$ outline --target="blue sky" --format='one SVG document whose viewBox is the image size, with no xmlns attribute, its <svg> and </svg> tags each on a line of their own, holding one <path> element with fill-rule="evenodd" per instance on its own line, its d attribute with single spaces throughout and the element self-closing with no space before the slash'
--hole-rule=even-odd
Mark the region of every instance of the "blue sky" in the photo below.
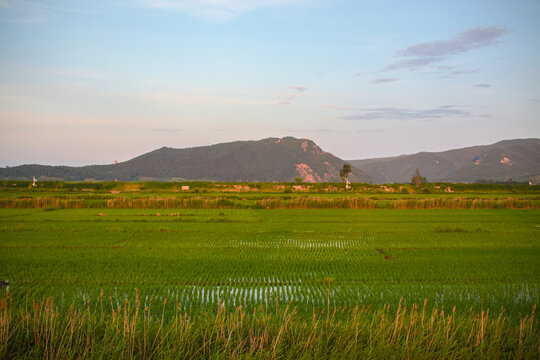
<svg viewBox="0 0 540 360">
<path fill-rule="evenodd" d="M 163 146 L 181 148 L 239 140 L 289 136 L 312 139 L 324 149 L 344 159 L 358 159 L 455 148 L 496 142 L 502 139 L 540 137 L 540 1 L 458 1 L 188 0 L 0 0 L 0 166 L 28 163 L 78 165 L 111 163 L 125 160 Z"/>
</svg>

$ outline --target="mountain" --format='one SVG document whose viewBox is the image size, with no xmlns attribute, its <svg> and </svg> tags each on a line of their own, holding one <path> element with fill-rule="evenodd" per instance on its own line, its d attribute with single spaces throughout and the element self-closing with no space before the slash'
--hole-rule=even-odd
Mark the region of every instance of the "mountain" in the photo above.
<svg viewBox="0 0 540 360">
<path fill-rule="evenodd" d="M 270 138 L 257 141 L 239 141 L 199 147 L 180 149 L 164 147 L 121 163 L 110 165 L 97 165 L 78 167 L 34 165 L 23 165 L 14 167 L 0 168 L 0 179 L 31 179 L 34 175 L 38 180 L 53 179 L 72 181 L 99 180 L 143 181 L 158 180 L 162 181 L 175 180 L 243 181 L 291 181 L 297 177 L 302 177 L 305 182 L 340 182 L 339 171 L 346 162 L 324 151 L 311 140 L 286 137 L 284 138 Z M 351 182 L 371 182 L 370 178 L 362 171 L 353 167 L 349 178 Z"/>
<path fill-rule="evenodd" d="M 360 168 L 364 171 L 377 183 L 400 183 L 409 182 L 415 169 L 418 168 L 421 174 L 430 182 L 474 182 L 479 180 L 502 181 L 514 180 L 521 181 L 533 180 L 537 183 L 540 178 L 540 139 L 516 139 L 501 141 L 491 145 L 476 146 L 439 152 L 422 152 L 412 155 L 403 155 L 395 157 L 354 160 L 348 161 L 354 166 Z"/>
</svg>

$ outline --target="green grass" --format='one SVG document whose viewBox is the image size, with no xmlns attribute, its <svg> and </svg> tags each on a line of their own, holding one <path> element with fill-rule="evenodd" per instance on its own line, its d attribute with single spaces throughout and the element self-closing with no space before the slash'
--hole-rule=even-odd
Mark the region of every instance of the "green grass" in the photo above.
<svg viewBox="0 0 540 360">
<path fill-rule="evenodd" d="M 79 209 L 75 210 L 3 209 L 0 213 L 0 250 L 2 254 L 0 278 L 9 282 L 10 296 L 19 304 L 23 304 L 28 290 L 30 298 L 41 299 L 52 296 L 61 308 L 97 299 L 102 292 L 121 301 L 133 298 L 136 287 L 142 297 L 177 302 L 183 311 L 199 311 L 223 301 L 229 309 L 241 305 L 248 309 L 271 301 L 292 302 L 302 313 L 329 306 L 368 304 L 379 306 L 398 303 L 401 297 L 405 304 L 428 302 L 466 309 L 498 308 L 504 306 L 511 315 L 528 312 L 539 300 L 540 258 L 540 224 L 537 210 L 235 210 Z"/>
<path fill-rule="evenodd" d="M 540 298 L 540 199 L 534 191 L 515 194 L 490 192 L 453 194 L 293 193 L 177 193 L 152 189 L 111 194 L 109 190 L 86 191 L 59 189 L 8 189 L 0 197 L 0 251 L 0 358 L 280 358 L 539 358 L 540 330 L 533 311 Z M 62 206 L 65 200 L 79 206 Z M 374 209 L 350 209 L 356 205 Z M 187 208 L 174 208 L 180 202 Z"/>
<path fill-rule="evenodd" d="M 504 311 L 463 311 L 436 306 L 402 306 L 401 301 L 393 312 L 387 305 L 374 310 L 371 306 L 335 307 L 312 312 L 308 317 L 301 316 L 293 306 L 272 304 L 272 308 L 261 306 L 247 312 L 241 305 L 231 311 L 217 305 L 215 311 L 203 312 L 197 315 L 180 311 L 178 307 L 173 315 L 167 318 L 165 314 L 166 301 L 146 305 L 136 296 L 133 300 L 120 303 L 99 299 L 99 305 L 93 308 L 89 305 L 81 311 L 71 307 L 66 311 L 59 311 L 51 297 L 42 302 L 33 301 L 21 310 L 14 308 L 9 297 L 0 299 L 0 358 L 13 359 L 214 359 L 467 359 L 537 359 L 540 342 L 534 309 L 515 322 L 508 322 Z M 110 306 L 110 313 L 104 310 Z"/>
</svg>

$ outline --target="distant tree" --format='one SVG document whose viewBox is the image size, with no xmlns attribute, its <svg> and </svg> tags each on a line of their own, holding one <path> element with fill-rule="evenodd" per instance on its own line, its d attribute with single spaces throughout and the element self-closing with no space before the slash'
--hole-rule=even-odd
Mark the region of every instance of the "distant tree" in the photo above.
<svg viewBox="0 0 540 360">
<path fill-rule="evenodd" d="M 426 183 L 427 181 L 428 180 L 424 177 L 422 177 L 420 173 L 418 168 L 417 167 L 413 174 L 411 180 L 411 184 L 416 184 L 414 185 L 419 186 L 423 183 Z"/>
<path fill-rule="evenodd" d="M 340 176 L 343 182 L 345 182 L 347 190 L 348 188 L 349 190 L 349 185 L 348 176 L 351 172 L 351 165 L 347 163 L 345 163 L 340 171 Z"/>
<path fill-rule="evenodd" d="M 303 179 L 302 177 L 296 177 L 292 180 L 294 180 L 294 182 L 298 183 L 302 183 Z"/>
</svg>

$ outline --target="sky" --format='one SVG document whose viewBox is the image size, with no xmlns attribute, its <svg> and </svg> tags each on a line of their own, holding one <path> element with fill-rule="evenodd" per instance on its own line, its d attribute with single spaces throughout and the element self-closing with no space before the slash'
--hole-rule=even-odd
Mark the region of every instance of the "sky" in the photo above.
<svg viewBox="0 0 540 360">
<path fill-rule="evenodd" d="M 184 148 L 226 142 L 289 136 L 312 139 L 325 150 L 341 158 L 350 160 L 434 151 L 491 143 L 506 139 L 540 137 L 540 0 L 439 1 L 321 0 L 0 0 L 0 167 L 24 164 L 71 165 L 108 164 L 123 161 L 162 147 Z"/>
</svg>

